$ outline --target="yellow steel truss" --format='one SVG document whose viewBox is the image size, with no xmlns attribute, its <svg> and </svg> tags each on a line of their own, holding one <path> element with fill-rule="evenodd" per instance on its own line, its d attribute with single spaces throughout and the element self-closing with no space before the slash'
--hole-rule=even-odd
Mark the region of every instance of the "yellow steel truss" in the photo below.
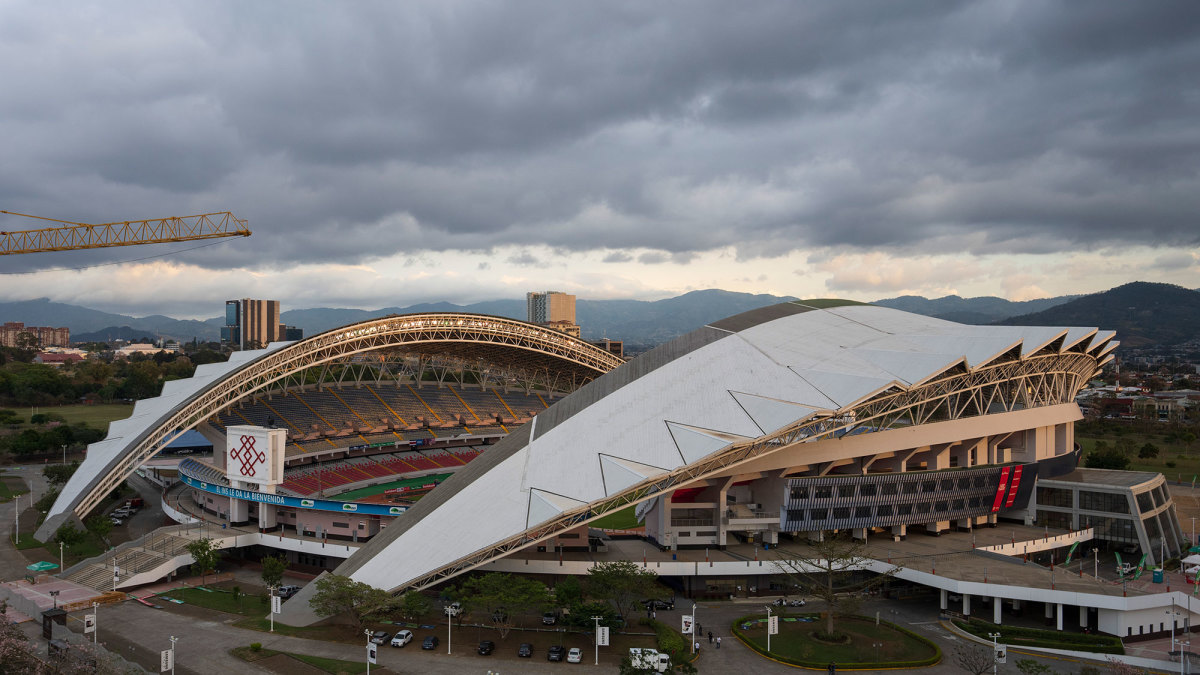
<svg viewBox="0 0 1200 675">
<path fill-rule="evenodd" d="M 58 223 L 62 226 L 31 230 L 11 231 L 0 231 L 0 255 L 5 255 L 139 245 L 144 244 L 191 241 L 236 236 L 247 236 L 251 234 L 244 220 L 239 220 L 229 212 L 210 213 L 190 216 L 96 224 L 78 223 L 6 211 L 0 213 Z"/>
</svg>

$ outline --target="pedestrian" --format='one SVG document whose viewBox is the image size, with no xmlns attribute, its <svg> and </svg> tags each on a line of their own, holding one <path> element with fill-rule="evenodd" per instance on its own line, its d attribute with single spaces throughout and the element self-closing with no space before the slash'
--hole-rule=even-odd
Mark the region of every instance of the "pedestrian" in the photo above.
<svg viewBox="0 0 1200 675">
<path fill-rule="evenodd" d="M 718 636 L 716 639 L 716 648 L 720 650 L 721 644 L 721 637 Z"/>
<path fill-rule="evenodd" d="M 656 620 L 656 610 L 652 610 L 652 619 Z"/>
<path fill-rule="evenodd" d="M 700 644 L 697 640 L 694 643 L 694 650 L 697 654 L 700 650 Z"/>
<path fill-rule="evenodd" d="M 828 671 L 829 675 L 836 675 L 836 665 L 834 662 L 830 662 L 828 666 Z"/>
<path fill-rule="evenodd" d="M 707 635 L 709 643 L 712 644 L 714 639 L 713 633 L 710 630 Z"/>
</svg>

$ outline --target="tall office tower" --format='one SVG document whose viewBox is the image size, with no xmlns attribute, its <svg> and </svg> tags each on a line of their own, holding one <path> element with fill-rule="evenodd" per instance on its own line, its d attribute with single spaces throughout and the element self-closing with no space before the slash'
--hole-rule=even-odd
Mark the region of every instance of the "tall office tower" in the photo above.
<svg viewBox="0 0 1200 675">
<path fill-rule="evenodd" d="M 221 332 L 222 341 L 237 345 L 240 350 L 249 347 L 264 347 L 271 342 L 282 339 L 280 318 L 280 302 L 276 300 L 241 299 L 226 301 L 226 323 Z"/>
<path fill-rule="evenodd" d="M 551 324 L 568 323 L 574 325 L 576 321 L 576 315 L 575 308 L 576 296 L 555 291 L 540 292 L 527 292 L 527 320 L 531 323 L 544 324 Z"/>
</svg>

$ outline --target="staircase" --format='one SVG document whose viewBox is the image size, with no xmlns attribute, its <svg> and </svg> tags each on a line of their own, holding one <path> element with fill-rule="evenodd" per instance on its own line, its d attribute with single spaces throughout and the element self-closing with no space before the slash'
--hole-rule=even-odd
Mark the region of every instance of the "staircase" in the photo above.
<svg viewBox="0 0 1200 675">
<path fill-rule="evenodd" d="M 176 557 L 186 553 L 186 545 L 194 540 L 183 535 L 186 530 L 181 526 L 168 526 L 154 531 L 137 540 L 123 544 L 101 556 L 84 561 L 66 570 L 64 577 L 73 582 L 101 591 L 111 591 L 114 587 L 114 561 L 120 573 L 115 586 L 119 587 L 136 575 L 164 566 L 163 577 L 174 569 L 173 563 Z"/>
</svg>

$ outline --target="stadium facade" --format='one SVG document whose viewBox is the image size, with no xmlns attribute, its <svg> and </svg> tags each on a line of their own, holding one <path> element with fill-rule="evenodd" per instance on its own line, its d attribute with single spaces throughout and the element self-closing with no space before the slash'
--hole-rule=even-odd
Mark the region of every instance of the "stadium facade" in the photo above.
<svg viewBox="0 0 1200 675">
<path fill-rule="evenodd" d="M 498 569 L 533 550 L 588 548 L 588 523 L 636 504 L 648 541 L 665 550 L 732 546 L 741 541 L 771 543 L 848 531 L 858 538 L 945 533 L 995 525 L 999 521 L 1092 528 L 1065 536 L 1073 542 L 1118 533 L 1148 553 L 1176 554 L 1186 546 L 1170 498 L 1157 479 L 1099 478 L 1078 473 L 1073 424 L 1081 415 L 1074 397 L 1110 358 L 1115 333 L 1086 327 L 969 326 L 869 305 L 837 301 L 799 301 L 762 308 L 710 324 L 627 362 L 568 335 L 523 322 L 473 315 L 410 315 L 348 326 L 300 341 L 233 355 L 229 363 L 201 367 L 193 380 L 167 384 L 161 398 L 140 402 L 130 420 L 114 423 L 109 438 L 91 447 L 84 467 L 67 485 L 38 536 L 49 536 L 64 520 L 87 515 L 105 495 L 185 428 L 220 429 L 220 417 L 252 400 L 311 387 L 305 372 L 356 371 L 355 386 L 372 377 L 377 389 L 387 373 L 423 384 L 431 362 L 450 358 L 471 372 L 455 394 L 488 433 L 434 433 L 428 424 L 351 426 L 346 436 L 379 433 L 397 440 L 313 451 L 301 423 L 289 431 L 286 479 L 325 459 L 381 463 L 382 453 L 449 451 L 482 441 L 438 487 L 404 509 L 308 495 L 284 481 L 271 495 L 228 480 L 220 463 L 185 459 L 178 468 L 183 487 L 205 512 L 248 519 L 264 530 L 302 534 L 321 514 L 351 511 L 377 519 L 366 531 L 345 533 L 352 540 L 335 572 L 392 592 L 429 587 L 473 569 Z M 1036 588 L 967 583 L 905 570 L 917 582 L 949 592 L 963 592 L 966 614 L 971 597 L 986 591 L 1000 618 L 1000 601 L 1056 603 L 1061 627 L 1064 606 L 1080 605 L 1081 623 L 1123 635 L 1162 603 L 1131 598 L 1124 604 Z M 478 414 L 465 392 L 512 389 L 568 395 L 534 414 Z M 1095 511 L 1099 492 L 1121 493 L 1131 507 L 1124 513 Z M 245 538 L 247 544 L 271 546 L 271 538 Z M 1105 483 L 1099 491 L 1079 487 L 1079 481 Z M 314 425 L 318 443 L 336 444 Z M 404 357 L 390 365 L 383 354 L 397 351 Z M 437 440 L 410 440 L 410 433 L 438 436 Z"/>
</svg>

